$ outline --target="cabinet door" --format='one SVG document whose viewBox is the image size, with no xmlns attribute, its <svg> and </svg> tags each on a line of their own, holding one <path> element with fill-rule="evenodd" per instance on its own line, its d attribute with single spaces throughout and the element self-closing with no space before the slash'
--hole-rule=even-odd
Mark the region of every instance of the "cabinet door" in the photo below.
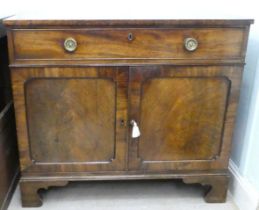
<svg viewBox="0 0 259 210">
<path fill-rule="evenodd" d="M 127 130 L 124 124 L 127 120 L 127 91 L 128 69 L 120 68 L 99 67 L 99 68 L 87 67 L 89 68 L 30 68 L 16 69 L 12 71 L 12 75 L 19 141 L 22 169 L 31 172 L 83 172 L 117 170 L 121 170 L 125 168 L 126 145 L 126 134 Z"/>
<path fill-rule="evenodd" d="M 140 137 L 136 138 L 129 137 L 129 144 L 130 148 L 129 159 L 129 168 L 132 170 L 152 170 L 157 171 L 180 170 L 199 169 L 199 170 L 227 168 L 228 160 L 233 124 L 239 90 L 238 89 L 242 71 L 240 67 L 206 67 L 202 66 L 198 67 L 176 67 L 164 66 L 162 67 L 132 67 L 130 70 L 130 120 L 135 120 L 138 124 L 141 133 Z"/>
</svg>

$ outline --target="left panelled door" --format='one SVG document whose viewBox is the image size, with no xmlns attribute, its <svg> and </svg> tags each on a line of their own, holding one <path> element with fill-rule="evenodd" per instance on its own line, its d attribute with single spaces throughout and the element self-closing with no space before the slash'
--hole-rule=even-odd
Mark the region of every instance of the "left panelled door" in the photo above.
<svg viewBox="0 0 259 210">
<path fill-rule="evenodd" d="M 12 77 L 14 100 L 16 111 L 16 115 L 21 166 L 24 173 L 43 172 L 97 172 L 113 170 L 124 170 L 126 166 L 125 161 L 127 146 L 126 142 L 127 130 L 127 91 L 128 69 L 116 67 L 86 67 L 82 68 L 12 68 Z"/>
</svg>

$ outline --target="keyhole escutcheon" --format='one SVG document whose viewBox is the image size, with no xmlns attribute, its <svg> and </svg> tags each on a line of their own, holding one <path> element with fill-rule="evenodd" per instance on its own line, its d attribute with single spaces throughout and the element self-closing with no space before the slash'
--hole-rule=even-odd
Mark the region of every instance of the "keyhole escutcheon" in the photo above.
<svg viewBox="0 0 259 210">
<path fill-rule="evenodd" d="M 135 38 L 134 37 L 132 33 L 128 33 L 128 40 L 131 41 Z"/>
</svg>

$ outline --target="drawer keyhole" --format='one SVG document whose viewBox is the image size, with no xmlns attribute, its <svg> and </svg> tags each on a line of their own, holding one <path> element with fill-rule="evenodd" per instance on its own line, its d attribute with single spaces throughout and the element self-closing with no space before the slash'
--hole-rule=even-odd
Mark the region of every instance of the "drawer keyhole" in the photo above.
<svg viewBox="0 0 259 210">
<path fill-rule="evenodd" d="M 123 127 L 125 126 L 125 122 L 124 119 L 120 119 L 120 126 Z"/>
<path fill-rule="evenodd" d="M 135 38 L 134 37 L 132 33 L 129 33 L 128 36 L 128 40 L 131 41 Z"/>
</svg>

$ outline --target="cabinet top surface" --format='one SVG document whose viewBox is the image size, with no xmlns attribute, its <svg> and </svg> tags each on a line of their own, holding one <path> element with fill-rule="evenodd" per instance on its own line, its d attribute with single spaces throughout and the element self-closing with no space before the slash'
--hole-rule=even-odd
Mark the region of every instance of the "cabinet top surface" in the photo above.
<svg viewBox="0 0 259 210">
<path fill-rule="evenodd" d="M 253 19 L 169 19 L 165 18 L 159 19 L 145 18 L 141 19 L 121 18 L 89 18 L 76 17 L 68 19 L 60 17 L 28 16 L 13 16 L 4 20 L 4 24 L 8 27 L 24 27 L 28 28 L 39 27 L 62 27 L 66 26 L 71 27 L 117 27 L 153 27 L 186 27 L 190 26 L 195 27 L 242 27 L 247 26 L 253 23 Z"/>
</svg>

